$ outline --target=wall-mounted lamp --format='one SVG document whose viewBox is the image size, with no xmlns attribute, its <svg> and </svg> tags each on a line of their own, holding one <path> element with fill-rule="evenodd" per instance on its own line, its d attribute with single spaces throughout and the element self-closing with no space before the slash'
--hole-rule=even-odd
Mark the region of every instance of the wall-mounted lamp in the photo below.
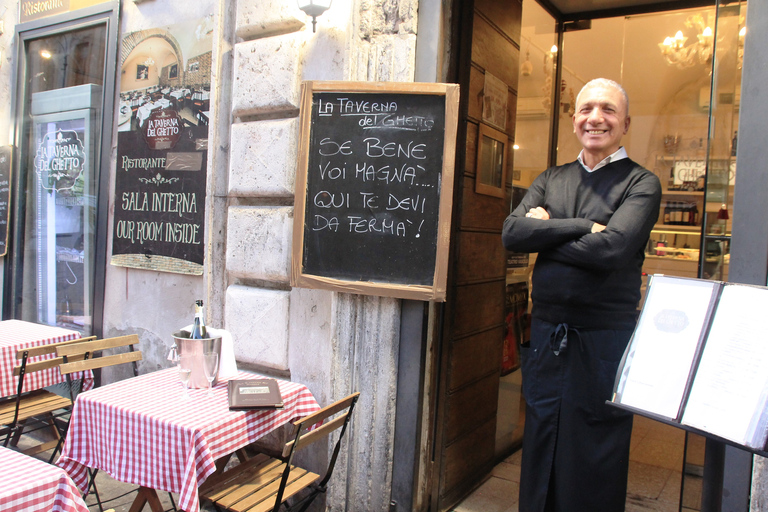
<svg viewBox="0 0 768 512">
<path fill-rule="evenodd" d="M 316 17 L 324 13 L 331 5 L 331 0 L 297 0 L 299 8 L 309 16 L 312 16 L 313 32 L 314 33 L 316 29 Z"/>
</svg>

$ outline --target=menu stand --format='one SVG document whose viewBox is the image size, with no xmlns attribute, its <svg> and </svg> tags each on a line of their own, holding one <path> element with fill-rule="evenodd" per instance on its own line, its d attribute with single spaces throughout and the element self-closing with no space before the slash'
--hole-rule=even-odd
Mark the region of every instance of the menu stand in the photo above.
<svg viewBox="0 0 768 512">
<path fill-rule="evenodd" d="M 764 341 L 763 317 L 768 308 L 768 287 L 658 275 L 649 278 L 646 299 L 638 323 L 619 366 L 610 405 L 706 437 L 706 444 L 702 504 L 702 512 L 719 512 L 723 495 L 725 460 L 748 458 L 753 454 L 768 457 L 768 375 L 763 371 L 768 363 L 768 345 Z"/>
</svg>

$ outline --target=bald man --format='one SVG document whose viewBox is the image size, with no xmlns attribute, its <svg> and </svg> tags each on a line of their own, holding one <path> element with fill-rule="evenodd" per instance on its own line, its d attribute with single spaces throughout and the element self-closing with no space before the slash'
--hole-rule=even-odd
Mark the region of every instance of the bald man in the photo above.
<svg viewBox="0 0 768 512">
<path fill-rule="evenodd" d="M 522 347 L 523 392 L 526 402 L 519 512 L 615 512 L 624 510 L 632 416 L 608 406 L 618 365 L 635 326 L 639 301 L 644 248 L 659 214 L 661 187 L 658 177 L 630 159 L 620 141 L 630 127 L 629 101 L 620 84 L 603 78 L 588 82 L 577 97 L 573 128 L 583 148 L 575 162 L 545 170 L 532 184 L 519 206 L 505 220 L 502 239 L 508 250 L 538 254 L 532 277 L 532 313 L 531 340 Z"/>
</svg>

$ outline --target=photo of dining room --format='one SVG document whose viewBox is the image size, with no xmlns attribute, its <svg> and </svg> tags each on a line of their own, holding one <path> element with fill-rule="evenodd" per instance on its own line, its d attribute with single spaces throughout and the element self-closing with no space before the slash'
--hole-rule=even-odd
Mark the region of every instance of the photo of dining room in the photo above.
<svg viewBox="0 0 768 512">
<path fill-rule="evenodd" d="M 131 33 L 124 37 L 122 54 L 125 55 L 120 72 L 120 100 L 118 106 L 118 132 L 141 130 L 154 110 L 171 109 L 176 111 L 187 126 L 208 126 L 210 100 L 212 41 L 212 23 L 209 16 L 198 21 Z"/>
</svg>

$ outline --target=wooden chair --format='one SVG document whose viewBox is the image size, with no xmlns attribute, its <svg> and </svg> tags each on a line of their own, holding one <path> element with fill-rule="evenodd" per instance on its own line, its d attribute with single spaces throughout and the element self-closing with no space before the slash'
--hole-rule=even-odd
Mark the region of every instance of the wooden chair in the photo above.
<svg viewBox="0 0 768 512">
<path fill-rule="evenodd" d="M 132 347 L 140 342 L 137 334 L 122 336 L 57 347 L 56 353 L 62 360 L 60 367 L 61 373 L 67 377 L 68 382 L 72 388 L 72 373 L 104 368 L 132 362 L 134 376 L 138 375 L 137 362 L 142 359 L 142 352 Z M 97 470 L 89 470 L 89 492 L 92 488 L 99 507 L 103 512 L 102 504 L 95 484 Z M 106 355 L 101 355 L 101 351 L 121 347 L 128 347 L 128 352 Z"/>
<path fill-rule="evenodd" d="M 284 503 L 289 510 L 305 511 L 318 495 L 326 492 L 326 486 L 332 474 L 342 441 L 360 393 L 355 393 L 293 423 L 295 427 L 295 437 L 286 444 L 280 458 L 273 458 L 264 454 L 260 454 L 220 474 L 214 475 L 207 479 L 199 489 L 199 498 L 211 501 L 218 510 L 225 509 L 237 512 L 277 512 Z M 325 474 L 320 481 L 320 475 L 292 465 L 293 454 L 299 449 L 313 442 L 323 439 L 339 428 L 341 429 Z M 309 488 L 309 493 L 291 506 L 286 505 L 286 500 Z M 323 422 L 313 430 L 308 429 Z M 325 421 L 336 414 L 335 418 Z"/>
<path fill-rule="evenodd" d="M 26 454 L 33 455 L 60 445 L 61 430 L 57 428 L 56 421 L 57 417 L 70 412 L 72 403 L 71 396 L 62 396 L 45 389 L 41 389 L 23 393 L 24 380 L 27 375 L 57 367 L 62 362 L 62 358 L 56 357 L 30 362 L 30 359 L 54 354 L 59 347 L 86 342 L 96 338 L 92 336 L 53 344 L 24 348 L 17 351 L 16 358 L 21 362 L 13 368 L 13 374 L 18 377 L 17 392 L 15 396 L 0 402 L 0 436 L 6 435 L 2 445 L 7 447 L 10 441 L 15 446 L 23 433 L 49 427 L 54 431 L 55 439 L 35 445 L 25 450 Z M 51 459 L 56 455 L 55 450 Z M 36 428 L 29 428 L 34 424 Z"/>
<path fill-rule="evenodd" d="M 123 336 L 108 338 L 69 345 L 63 345 L 56 348 L 56 355 L 61 358 L 60 371 L 70 382 L 72 373 L 103 368 L 126 363 L 133 363 L 133 370 L 134 376 L 138 375 L 137 361 L 143 360 L 141 350 L 135 350 L 133 346 L 139 343 L 138 335 L 132 334 Z M 121 347 L 128 347 L 128 352 L 106 355 L 99 355 L 104 350 Z"/>
</svg>

